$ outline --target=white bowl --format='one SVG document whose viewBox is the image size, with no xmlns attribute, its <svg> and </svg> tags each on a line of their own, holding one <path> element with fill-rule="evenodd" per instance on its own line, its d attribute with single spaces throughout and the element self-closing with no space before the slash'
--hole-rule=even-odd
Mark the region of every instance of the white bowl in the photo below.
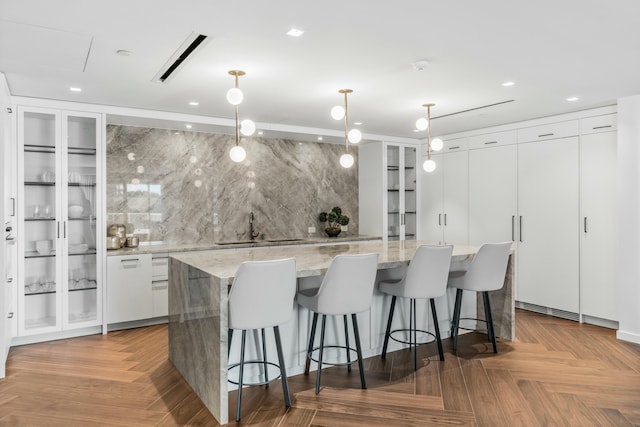
<svg viewBox="0 0 640 427">
<path fill-rule="evenodd" d="M 79 205 L 70 205 L 68 209 L 69 218 L 80 218 L 82 214 L 84 209 L 83 206 Z"/>
</svg>

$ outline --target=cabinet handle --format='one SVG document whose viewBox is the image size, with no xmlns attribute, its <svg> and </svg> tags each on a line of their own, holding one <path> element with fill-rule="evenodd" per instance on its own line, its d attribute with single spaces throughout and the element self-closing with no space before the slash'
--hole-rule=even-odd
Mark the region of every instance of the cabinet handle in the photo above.
<svg viewBox="0 0 640 427">
<path fill-rule="evenodd" d="M 454 146 L 447 148 L 450 150 L 458 149 L 461 147 L 459 146 Z"/>
<path fill-rule="evenodd" d="M 60 236 L 60 221 L 57 221 L 57 237 L 59 240 Z"/>
<path fill-rule="evenodd" d="M 8 314 L 8 318 L 10 319 L 13 318 L 14 314 L 13 312 L 9 312 Z"/>
<path fill-rule="evenodd" d="M 522 233 L 522 228 L 523 216 L 519 216 L 519 241 L 522 242 L 523 242 Z"/>
<path fill-rule="evenodd" d="M 16 213 L 15 204 L 15 198 L 12 198 L 10 199 L 12 204 L 11 212 L 12 212 L 10 216 L 14 217 Z"/>
<path fill-rule="evenodd" d="M 444 217 L 444 226 L 447 226 L 447 215 L 445 212 Z"/>
<path fill-rule="evenodd" d="M 552 136 L 555 134 L 553 133 L 549 133 L 547 134 L 543 134 L 537 136 L 539 137 L 543 137 Z"/>
<path fill-rule="evenodd" d="M 592 128 L 594 130 L 607 128 L 611 128 L 613 126 L 611 125 L 605 125 L 601 126 L 597 126 Z"/>
<path fill-rule="evenodd" d="M 63 233 L 63 238 L 66 238 L 67 237 L 66 232 L 67 228 L 66 221 L 63 221 L 63 229 L 64 235 Z"/>
<path fill-rule="evenodd" d="M 588 232 L 587 225 L 587 218 L 585 215 L 584 220 L 584 233 L 586 234 Z"/>
<path fill-rule="evenodd" d="M 484 142 L 485 145 L 493 144 L 497 144 L 497 141 L 487 141 L 489 142 Z"/>
<path fill-rule="evenodd" d="M 438 223 L 440 227 L 442 225 L 441 218 L 442 214 L 440 212 L 438 215 Z"/>
<path fill-rule="evenodd" d="M 12 283 L 13 282 L 13 278 L 7 278 L 7 283 Z"/>
<path fill-rule="evenodd" d="M 512 241 L 515 241 L 515 215 L 512 215 L 511 224 L 512 237 Z"/>
<path fill-rule="evenodd" d="M 404 214 L 399 215 L 401 216 L 401 225 L 405 225 L 405 214 Z"/>
<path fill-rule="evenodd" d="M 136 259 L 123 259 L 122 258 L 121 263 L 130 262 L 138 262 L 139 260 L 139 258 L 134 258 Z"/>
</svg>

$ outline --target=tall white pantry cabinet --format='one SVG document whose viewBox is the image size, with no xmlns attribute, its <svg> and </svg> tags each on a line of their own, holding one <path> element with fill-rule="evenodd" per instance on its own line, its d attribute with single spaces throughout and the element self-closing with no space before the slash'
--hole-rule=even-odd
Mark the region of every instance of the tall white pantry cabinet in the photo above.
<svg viewBox="0 0 640 427">
<path fill-rule="evenodd" d="M 18 199 L 17 206 L 18 228 L 18 337 L 60 332 L 100 326 L 102 321 L 104 239 L 102 191 L 103 157 L 103 118 L 101 114 L 18 105 L 17 129 L 18 145 Z"/>
<path fill-rule="evenodd" d="M 599 109 L 442 137 L 451 145 L 468 147 L 468 169 L 462 171 L 458 179 L 466 180 L 457 189 L 438 193 L 428 190 L 433 187 L 442 188 L 442 177 L 449 173 L 445 170 L 430 174 L 422 172 L 423 240 L 434 240 L 427 223 L 439 209 L 468 197 L 468 241 L 462 236 L 458 241 L 444 238 L 447 243 L 467 243 L 475 245 L 490 242 L 512 241 L 517 256 L 516 269 L 517 284 L 516 299 L 520 307 L 568 318 L 614 327 L 617 320 L 615 280 L 615 208 L 616 116 L 614 106 Z M 444 169 L 450 166 L 445 154 L 438 166 Z M 466 195 L 459 194 L 461 190 L 467 189 Z"/>
</svg>

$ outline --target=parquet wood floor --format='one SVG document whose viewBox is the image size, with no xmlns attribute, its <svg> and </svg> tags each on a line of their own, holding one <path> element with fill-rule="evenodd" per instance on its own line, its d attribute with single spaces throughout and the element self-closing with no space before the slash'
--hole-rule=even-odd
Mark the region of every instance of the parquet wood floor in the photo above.
<svg viewBox="0 0 640 427">
<path fill-rule="evenodd" d="M 449 340 L 445 340 L 445 362 L 440 362 L 434 345 L 422 346 L 418 354 L 423 363 L 416 374 L 412 370 L 413 356 L 406 350 L 391 353 L 384 362 L 378 357 L 366 359 L 365 366 L 369 390 L 360 390 L 357 364 L 349 375 L 343 366 L 323 370 L 323 390 L 317 397 L 314 392 L 315 373 L 290 378 L 293 407 L 285 411 L 279 382 L 269 388 L 255 387 L 244 389 L 242 425 L 267 426 L 640 426 L 640 346 L 619 341 L 611 330 L 518 310 L 516 318 L 517 339 L 513 342 L 499 342 L 499 354 L 492 353 L 484 335 L 473 333 L 461 337 L 457 356 L 452 352 Z M 11 349 L 7 365 L 7 378 L 0 381 L 0 426 L 133 426 L 218 425 L 167 359 L 167 326 L 163 325 L 18 347 Z M 230 393 L 230 419 L 235 415 L 235 393 Z"/>
</svg>

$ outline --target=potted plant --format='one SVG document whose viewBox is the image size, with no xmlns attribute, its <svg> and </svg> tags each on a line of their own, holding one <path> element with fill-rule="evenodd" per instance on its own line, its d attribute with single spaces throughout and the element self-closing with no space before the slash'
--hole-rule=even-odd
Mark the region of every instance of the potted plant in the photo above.
<svg viewBox="0 0 640 427">
<path fill-rule="evenodd" d="M 321 223 L 328 223 L 328 225 L 325 229 L 325 231 L 329 237 L 335 237 L 339 235 L 341 231 L 341 226 L 345 226 L 349 224 L 349 216 L 342 214 L 342 211 L 340 207 L 337 206 L 332 208 L 330 212 L 320 212 L 318 219 Z"/>
</svg>

